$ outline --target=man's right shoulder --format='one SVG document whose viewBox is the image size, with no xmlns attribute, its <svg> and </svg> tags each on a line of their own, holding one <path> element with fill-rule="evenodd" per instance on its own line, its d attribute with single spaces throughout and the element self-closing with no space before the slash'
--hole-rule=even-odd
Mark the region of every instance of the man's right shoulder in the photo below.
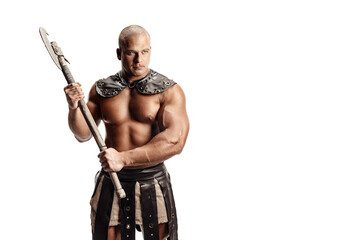
<svg viewBox="0 0 360 240">
<path fill-rule="evenodd" d="M 117 95 L 128 86 L 128 83 L 123 80 L 120 76 L 120 72 L 117 73 L 106 78 L 101 79 L 95 82 L 95 87 L 96 93 L 102 97 L 109 98 L 109 97 L 113 97 Z"/>
</svg>

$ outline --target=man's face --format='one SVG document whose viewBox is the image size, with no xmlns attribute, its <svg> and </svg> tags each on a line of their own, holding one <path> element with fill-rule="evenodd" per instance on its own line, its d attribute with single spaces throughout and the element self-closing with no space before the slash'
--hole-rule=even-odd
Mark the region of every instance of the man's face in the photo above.
<svg viewBox="0 0 360 240">
<path fill-rule="evenodd" d="M 141 77 L 145 76 L 148 72 L 148 67 L 150 60 L 151 51 L 150 40 L 149 36 L 145 34 L 139 35 L 133 35 L 127 38 L 123 44 L 123 48 L 117 50 L 119 60 L 121 60 L 122 64 L 122 68 L 127 78 L 128 77 Z"/>
</svg>

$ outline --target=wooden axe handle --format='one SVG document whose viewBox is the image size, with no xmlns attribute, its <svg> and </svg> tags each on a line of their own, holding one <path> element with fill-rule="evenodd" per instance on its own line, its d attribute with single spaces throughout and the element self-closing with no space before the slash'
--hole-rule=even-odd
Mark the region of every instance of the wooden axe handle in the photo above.
<svg viewBox="0 0 360 240">
<path fill-rule="evenodd" d="M 107 147 L 102 137 L 92 116 L 84 100 L 80 100 L 79 103 L 79 107 L 94 138 L 98 146 L 100 151 L 107 149 Z M 116 192 L 119 199 L 125 198 L 126 194 L 122 187 L 117 175 L 116 172 L 110 172 L 110 177 L 114 186 Z M 64 56 L 60 55 L 58 55 L 60 66 L 61 64 L 62 71 L 65 77 L 68 84 L 73 83 L 75 83 L 74 79 L 66 63 Z M 57 48 L 57 44 L 54 42 L 52 42 L 53 47 Z"/>
</svg>

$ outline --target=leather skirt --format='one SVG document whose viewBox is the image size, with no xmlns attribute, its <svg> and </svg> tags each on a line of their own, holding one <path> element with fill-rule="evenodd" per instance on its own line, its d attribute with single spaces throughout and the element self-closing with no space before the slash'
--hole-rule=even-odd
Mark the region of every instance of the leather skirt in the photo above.
<svg viewBox="0 0 360 240">
<path fill-rule="evenodd" d="M 144 238 L 146 240 L 154 239 L 159 240 L 157 208 L 157 202 L 154 179 L 156 179 L 161 188 L 166 207 L 166 212 L 168 220 L 168 228 L 169 235 L 168 240 L 178 240 L 177 227 L 177 219 L 174 198 L 169 174 L 163 162 L 155 166 L 143 169 L 123 169 L 117 174 L 126 193 L 126 198 L 119 200 L 120 216 L 121 240 L 135 240 L 135 230 L 136 226 L 135 219 L 135 185 L 137 181 L 140 185 L 140 200 L 143 226 L 142 227 Z M 97 178 L 94 192 L 92 199 L 97 191 L 101 191 L 97 202 L 96 211 L 94 218 L 93 231 L 93 240 L 107 240 L 107 235 L 115 193 L 114 188 L 108 173 L 102 170 Z"/>
</svg>

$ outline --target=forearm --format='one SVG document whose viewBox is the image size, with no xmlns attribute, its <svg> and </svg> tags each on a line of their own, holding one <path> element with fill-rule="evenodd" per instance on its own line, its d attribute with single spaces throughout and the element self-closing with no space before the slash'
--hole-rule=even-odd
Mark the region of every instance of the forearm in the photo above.
<svg viewBox="0 0 360 240">
<path fill-rule="evenodd" d="M 92 136 L 90 131 L 84 118 L 79 108 L 75 108 L 77 109 L 69 109 L 68 118 L 68 122 L 70 130 L 72 131 L 75 137 L 79 142 L 83 142 L 88 141 L 91 137 Z"/>
<path fill-rule="evenodd" d="M 181 134 L 173 134 L 166 131 L 160 133 L 153 138 L 150 142 L 143 146 L 127 151 L 123 152 L 124 156 L 124 162 L 125 166 L 131 167 L 141 165 L 150 164 L 154 164 L 159 163 L 170 158 L 171 157 L 180 153 L 185 145 L 186 137 L 180 133 Z"/>
</svg>

